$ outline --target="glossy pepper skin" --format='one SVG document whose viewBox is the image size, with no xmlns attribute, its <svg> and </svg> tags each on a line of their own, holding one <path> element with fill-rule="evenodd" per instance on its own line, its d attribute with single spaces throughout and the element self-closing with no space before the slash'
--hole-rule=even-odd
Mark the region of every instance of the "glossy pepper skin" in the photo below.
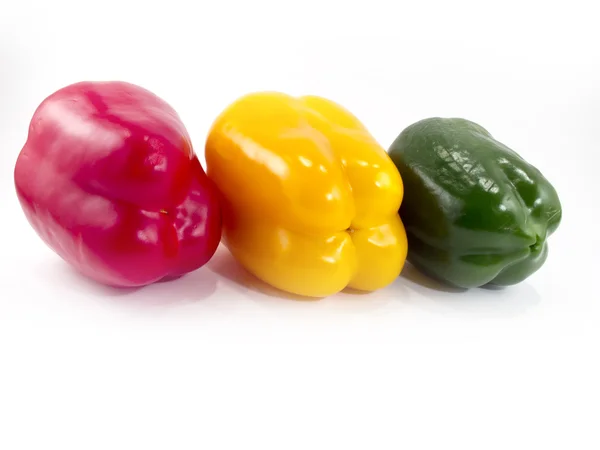
<svg viewBox="0 0 600 450">
<path fill-rule="evenodd" d="M 66 261 L 86 276 L 104 284 L 120 287 L 136 287 L 182 275 L 203 266 L 216 251 L 221 235 L 221 221 L 218 192 L 203 170 L 192 148 L 190 138 L 176 111 L 163 100 L 147 90 L 127 82 L 82 82 L 64 87 L 47 97 L 36 110 L 30 123 L 28 138 L 17 159 L 14 175 L 17 196 L 28 221 L 45 243 Z"/>
<path fill-rule="evenodd" d="M 404 264 L 407 252 L 405 231 L 397 212 L 403 198 L 403 185 L 400 175 L 385 151 L 351 113 L 333 102 L 316 96 L 294 97 L 279 92 L 258 92 L 243 96 L 226 108 L 213 124 L 206 143 L 207 174 L 217 185 L 222 195 L 223 213 L 223 241 L 236 259 L 250 272 L 272 286 L 291 293 L 311 297 L 325 297 L 348 287 L 364 291 L 371 291 L 384 287 L 396 279 Z"/>
<path fill-rule="evenodd" d="M 548 254 L 547 238 L 559 227 L 562 215 L 561 203 L 555 189 L 541 172 L 508 147 L 494 139 L 488 131 L 476 123 L 461 118 L 429 118 L 413 124 L 404 130 L 390 147 L 389 154 L 401 173 L 407 193 L 399 212 L 406 227 L 409 245 L 408 260 L 423 271 L 449 284 L 464 288 L 469 288 L 487 285 L 508 286 L 522 282 L 543 266 Z"/>
</svg>

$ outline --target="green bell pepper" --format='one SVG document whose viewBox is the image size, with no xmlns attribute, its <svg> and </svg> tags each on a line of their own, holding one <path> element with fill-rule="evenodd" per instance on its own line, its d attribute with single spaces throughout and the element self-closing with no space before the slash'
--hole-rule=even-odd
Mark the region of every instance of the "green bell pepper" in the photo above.
<svg viewBox="0 0 600 450">
<path fill-rule="evenodd" d="M 559 226 L 562 216 L 562 208 L 557 192 L 541 172 L 508 147 L 494 139 L 486 129 L 468 120 L 456 118 L 429 118 L 410 125 L 395 139 L 388 152 L 403 178 L 405 194 L 399 213 L 406 228 L 408 240 L 408 260 L 419 270 L 451 285 L 468 289 L 485 285 L 509 286 L 521 282 L 542 267 L 548 255 L 547 239 Z"/>
</svg>

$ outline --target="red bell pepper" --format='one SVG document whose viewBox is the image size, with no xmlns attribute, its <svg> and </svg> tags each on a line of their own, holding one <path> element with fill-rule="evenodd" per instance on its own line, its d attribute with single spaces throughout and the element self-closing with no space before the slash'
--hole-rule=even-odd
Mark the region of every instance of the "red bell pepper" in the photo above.
<svg viewBox="0 0 600 450">
<path fill-rule="evenodd" d="M 17 195 L 29 223 L 51 249 L 86 276 L 104 284 L 121 287 L 143 286 L 160 280 L 174 278 L 203 266 L 215 253 L 221 237 L 221 217 L 217 191 L 206 175 L 194 151 L 187 131 L 175 110 L 163 100 L 147 90 L 129 83 L 112 81 L 108 82 L 81 82 L 62 88 L 45 99 L 36 110 L 31 121 L 27 140 L 16 162 L 14 178 Z"/>
</svg>

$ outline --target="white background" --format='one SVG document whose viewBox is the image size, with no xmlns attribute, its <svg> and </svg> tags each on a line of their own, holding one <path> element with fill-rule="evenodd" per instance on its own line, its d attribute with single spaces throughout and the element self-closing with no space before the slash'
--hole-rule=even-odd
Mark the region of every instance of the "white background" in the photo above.
<svg viewBox="0 0 600 450">
<path fill-rule="evenodd" d="M 0 0 L 0 449 L 120 450 L 179 449 L 512 449 L 554 448 L 583 450 L 600 448 L 599 298 L 596 284 L 599 266 L 600 33 L 591 2 L 442 2 L 229 1 L 24 1 Z M 521 285 L 501 291 L 446 292 L 409 267 L 393 286 L 368 296 L 340 295 L 317 302 L 294 302 L 263 291 L 221 250 L 205 268 L 179 280 L 123 295 L 81 279 L 44 246 L 26 222 L 14 194 L 12 171 L 33 111 L 44 97 L 66 84 L 87 79 L 120 79 L 142 85 L 164 98 L 179 111 L 201 156 L 206 133 L 216 113 L 241 94 L 262 89 L 325 95 L 353 110 L 386 148 L 406 125 L 429 116 L 461 116 L 477 121 L 535 165 L 554 183 L 563 203 L 563 223 L 551 241 L 547 265 Z"/>
</svg>

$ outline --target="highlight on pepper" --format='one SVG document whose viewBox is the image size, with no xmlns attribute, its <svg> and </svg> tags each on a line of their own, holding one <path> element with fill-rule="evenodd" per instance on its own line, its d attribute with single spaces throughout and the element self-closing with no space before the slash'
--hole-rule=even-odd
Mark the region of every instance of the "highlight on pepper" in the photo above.
<svg viewBox="0 0 600 450">
<path fill-rule="evenodd" d="M 372 292 L 391 284 L 399 275 L 406 259 L 407 243 L 404 226 L 398 214 L 404 192 L 401 176 L 386 152 L 357 118 L 341 106 L 327 99 L 315 96 L 295 97 L 277 92 L 254 92 L 237 99 L 217 117 L 210 130 L 205 147 L 207 174 L 220 190 L 223 215 L 223 242 L 237 261 L 256 277 L 281 290 L 303 296 L 324 297 L 349 288 Z"/>
<path fill-rule="evenodd" d="M 215 253 L 221 237 L 221 217 L 217 191 L 206 175 L 192 147 L 190 136 L 175 110 L 162 99 L 144 88 L 124 82 L 81 82 L 59 89 L 44 100 L 35 111 L 30 123 L 28 138 L 17 159 L 14 171 L 16 193 L 29 223 L 45 243 L 57 254 L 84 275 L 101 283 L 121 287 L 141 286 L 182 275 L 203 266 Z"/>
</svg>

